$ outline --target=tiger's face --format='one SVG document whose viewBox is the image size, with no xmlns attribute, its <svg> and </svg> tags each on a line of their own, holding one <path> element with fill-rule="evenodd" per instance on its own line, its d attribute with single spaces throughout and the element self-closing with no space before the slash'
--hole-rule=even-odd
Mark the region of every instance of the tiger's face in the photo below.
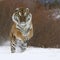
<svg viewBox="0 0 60 60">
<path fill-rule="evenodd" d="M 16 23 L 14 24 L 18 25 L 22 27 L 25 27 L 26 25 L 29 26 L 31 22 L 32 18 L 32 14 L 30 13 L 28 8 L 16 8 L 16 12 L 12 15 L 12 20 Z"/>
<path fill-rule="evenodd" d="M 30 18 L 27 19 L 27 18 L 29 14 L 29 9 L 27 8 L 16 8 L 16 16 L 19 18 L 20 22 L 26 22 L 26 18 L 28 21 L 29 19 Z"/>
</svg>

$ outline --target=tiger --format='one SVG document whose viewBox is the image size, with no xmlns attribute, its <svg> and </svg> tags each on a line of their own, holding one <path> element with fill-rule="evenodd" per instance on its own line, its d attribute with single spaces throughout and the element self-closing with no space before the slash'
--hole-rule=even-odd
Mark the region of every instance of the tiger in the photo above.
<svg viewBox="0 0 60 60">
<path fill-rule="evenodd" d="M 29 8 L 25 8 L 21 7 L 20 8 L 16 8 L 14 13 L 12 15 L 12 19 L 13 23 L 10 31 L 10 43 L 11 49 L 11 53 L 15 53 L 16 51 L 16 46 L 18 46 L 21 50 L 21 52 L 25 51 L 28 46 L 27 45 L 28 41 L 33 37 L 33 29 L 32 18 L 32 14 L 30 12 Z"/>
</svg>

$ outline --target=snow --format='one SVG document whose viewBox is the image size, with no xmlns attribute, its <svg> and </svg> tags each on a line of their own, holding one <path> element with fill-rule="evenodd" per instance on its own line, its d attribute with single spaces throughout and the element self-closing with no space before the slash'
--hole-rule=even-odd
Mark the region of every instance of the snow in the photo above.
<svg viewBox="0 0 60 60">
<path fill-rule="evenodd" d="M 2 60 L 6 60 L 4 59 L 9 60 L 18 60 L 16 59 L 20 60 L 18 59 L 25 60 L 38 60 L 36 59 L 41 60 L 60 60 L 60 49 L 46 48 L 42 48 L 32 47 L 28 47 L 25 52 L 21 53 L 22 52 L 16 53 L 10 53 L 10 47 L 8 46 L 0 46 L 0 59 Z"/>
<path fill-rule="evenodd" d="M 60 19 L 60 9 L 58 7 L 57 9 L 53 9 L 52 17 L 55 19 Z"/>
<path fill-rule="evenodd" d="M 56 19 L 59 19 L 60 17 L 60 15 L 58 15 L 57 14 Z"/>
<path fill-rule="evenodd" d="M 9 46 L 5 46 L 9 43 L 5 43 L 5 45 L 1 46 L 0 47 L 0 60 L 60 60 L 60 49 L 55 49 L 57 48 L 52 49 L 54 48 L 45 48 L 33 47 L 31 46 L 26 49 L 26 51 L 21 53 L 22 52 L 19 52 L 18 46 L 17 48 L 17 52 L 15 53 L 10 53 L 10 46 L 8 45 Z"/>
</svg>

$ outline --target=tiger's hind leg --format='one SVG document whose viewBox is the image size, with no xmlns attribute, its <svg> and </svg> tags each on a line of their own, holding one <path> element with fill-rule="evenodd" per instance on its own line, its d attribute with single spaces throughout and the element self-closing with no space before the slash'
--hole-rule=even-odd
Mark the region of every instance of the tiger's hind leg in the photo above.
<svg viewBox="0 0 60 60">
<path fill-rule="evenodd" d="M 16 40 L 14 36 L 12 36 L 11 39 L 10 43 L 11 47 L 11 53 L 15 53 L 16 47 Z"/>
</svg>

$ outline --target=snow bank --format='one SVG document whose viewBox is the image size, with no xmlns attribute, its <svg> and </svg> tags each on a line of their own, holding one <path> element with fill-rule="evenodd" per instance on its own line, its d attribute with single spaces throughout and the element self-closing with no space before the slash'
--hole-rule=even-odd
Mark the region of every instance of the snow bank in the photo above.
<svg viewBox="0 0 60 60">
<path fill-rule="evenodd" d="M 36 59 L 41 60 L 60 60 L 60 49 L 56 49 L 48 48 L 47 49 L 34 47 L 28 47 L 26 51 L 22 53 L 21 54 L 18 50 L 18 53 L 10 53 L 10 47 L 8 46 L 0 46 L 0 59 L 3 60 L 38 60 Z"/>
</svg>

